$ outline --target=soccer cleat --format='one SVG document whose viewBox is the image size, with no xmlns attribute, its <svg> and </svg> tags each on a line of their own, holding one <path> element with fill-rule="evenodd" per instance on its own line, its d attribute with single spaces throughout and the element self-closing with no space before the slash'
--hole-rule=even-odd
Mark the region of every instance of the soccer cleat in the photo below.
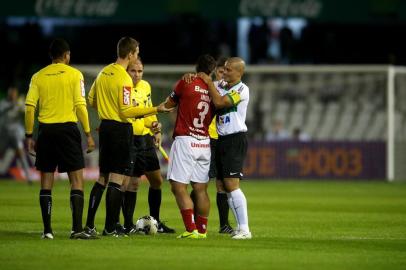
<svg viewBox="0 0 406 270">
<path fill-rule="evenodd" d="M 87 226 L 84 229 L 84 231 L 85 233 L 90 235 L 93 236 L 98 236 L 99 234 L 99 233 L 96 229 L 96 227 L 91 228 Z"/>
<path fill-rule="evenodd" d="M 124 228 L 124 232 L 126 235 L 130 235 L 138 233 L 137 232 L 137 230 L 135 225 L 131 225 L 130 227 L 126 228 Z"/>
<path fill-rule="evenodd" d="M 158 231 L 156 232 L 161 233 L 175 233 L 175 230 L 166 226 L 164 222 L 160 221 L 159 220 L 158 227 Z"/>
<path fill-rule="evenodd" d="M 219 229 L 219 233 L 224 234 L 232 234 L 234 231 L 230 225 L 227 224 L 223 226 Z"/>
<path fill-rule="evenodd" d="M 198 235 L 199 237 L 197 238 L 202 239 L 206 239 L 207 237 L 207 233 L 198 233 Z"/>
<path fill-rule="evenodd" d="M 233 236 L 232 235 L 232 239 L 242 240 L 247 239 L 251 239 L 252 237 L 252 236 L 251 232 L 247 231 L 245 231 L 239 230 L 241 231 L 237 231 L 239 232 Z"/>
<path fill-rule="evenodd" d="M 41 237 L 43 239 L 48 239 L 53 240 L 54 238 L 53 233 L 43 233 Z"/>
<path fill-rule="evenodd" d="M 84 231 L 80 231 L 82 232 L 72 232 L 70 238 L 71 239 L 82 239 L 87 240 L 98 239 L 97 235 L 93 235 L 89 234 Z"/>
<path fill-rule="evenodd" d="M 104 229 L 102 234 L 103 236 L 120 237 L 128 237 L 128 236 L 125 232 L 123 226 L 121 224 L 117 223 L 114 230 L 110 232 L 106 229 Z"/>
<path fill-rule="evenodd" d="M 230 233 L 231 237 L 233 237 L 239 233 L 239 229 L 234 229 L 236 230 L 232 230 L 234 231 Z"/>
<path fill-rule="evenodd" d="M 199 234 L 197 230 L 194 230 L 191 232 L 186 231 L 177 237 L 178 238 L 184 238 L 197 239 L 199 238 Z"/>
</svg>

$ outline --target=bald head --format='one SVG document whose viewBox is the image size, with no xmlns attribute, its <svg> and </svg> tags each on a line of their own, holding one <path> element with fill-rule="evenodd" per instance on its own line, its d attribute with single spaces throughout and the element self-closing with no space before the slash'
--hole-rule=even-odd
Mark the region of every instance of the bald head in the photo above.
<svg viewBox="0 0 406 270">
<path fill-rule="evenodd" d="M 232 57 L 226 60 L 225 67 L 224 80 L 230 84 L 233 85 L 240 82 L 245 70 L 245 63 L 243 59 L 239 57 Z"/>
</svg>

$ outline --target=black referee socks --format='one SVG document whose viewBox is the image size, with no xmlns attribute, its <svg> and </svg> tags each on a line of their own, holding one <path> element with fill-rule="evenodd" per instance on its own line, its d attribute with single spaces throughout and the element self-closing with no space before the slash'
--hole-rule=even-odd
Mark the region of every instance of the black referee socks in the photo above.
<svg viewBox="0 0 406 270">
<path fill-rule="evenodd" d="M 160 209 L 162 197 L 162 193 L 161 189 L 152 189 L 150 186 L 148 194 L 148 200 L 150 212 L 150 216 L 154 217 L 159 223 L 160 220 Z"/>
<path fill-rule="evenodd" d="M 89 204 L 87 217 L 86 224 L 89 228 L 93 228 L 95 227 L 94 222 L 96 213 L 101 200 L 105 189 L 105 186 L 104 186 L 97 182 L 96 181 L 91 191 L 89 198 Z"/>
<path fill-rule="evenodd" d="M 108 185 L 106 196 L 106 213 L 105 228 L 108 232 L 112 232 L 114 230 L 115 226 L 119 221 L 119 217 L 122 200 L 122 195 L 121 188 L 119 184 L 110 182 Z"/>
<path fill-rule="evenodd" d="M 84 202 L 83 191 L 79 190 L 71 190 L 70 195 L 70 203 L 72 214 L 72 231 L 75 232 L 80 232 L 83 230 L 82 226 L 82 222 L 83 210 Z"/>
<path fill-rule="evenodd" d="M 40 191 L 39 198 L 42 216 L 43 223 L 44 227 L 44 233 L 52 233 L 51 224 L 51 219 L 52 203 L 52 199 L 51 190 L 41 189 Z"/>
</svg>

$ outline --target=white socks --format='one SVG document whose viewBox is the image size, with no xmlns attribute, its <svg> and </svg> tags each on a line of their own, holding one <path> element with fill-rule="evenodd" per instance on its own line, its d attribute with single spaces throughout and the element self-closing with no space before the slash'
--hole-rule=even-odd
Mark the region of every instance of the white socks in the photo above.
<svg viewBox="0 0 406 270">
<path fill-rule="evenodd" d="M 241 190 L 242 189 L 238 189 L 231 192 L 232 193 L 227 193 L 228 199 L 228 203 L 234 215 L 237 222 L 237 230 L 241 230 L 244 231 L 249 232 L 248 219 L 247 203 L 246 198 L 244 194 Z"/>
</svg>

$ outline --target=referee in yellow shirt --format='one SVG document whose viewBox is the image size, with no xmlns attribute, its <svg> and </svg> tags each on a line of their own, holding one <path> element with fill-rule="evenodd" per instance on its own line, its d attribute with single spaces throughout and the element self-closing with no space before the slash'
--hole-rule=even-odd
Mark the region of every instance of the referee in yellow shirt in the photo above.
<svg viewBox="0 0 406 270">
<path fill-rule="evenodd" d="M 174 233 L 175 230 L 165 225 L 160 219 L 160 210 L 162 198 L 162 192 L 161 188 L 163 181 L 160 168 L 159 160 L 156 153 L 156 147 L 161 146 L 161 126 L 155 114 L 149 117 L 137 119 L 133 122 L 134 154 L 134 167 L 133 174 L 128 185 L 121 189 L 125 190 L 123 204 L 124 225 L 126 233 L 130 234 L 136 231 L 133 222 L 133 216 L 135 208 L 137 196 L 138 185 L 140 177 L 145 174 L 148 180 L 150 185 L 148 193 L 148 200 L 150 215 L 158 221 L 158 233 Z M 135 100 L 138 106 L 143 107 L 152 107 L 151 90 L 151 86 L 147 81 L 143 80 L 144 66 L 139 56 L 137 61 L 129 65 L 127 71 L 131 77 L 133 82 L 136 95 Z"/>
<path fill-rule="evenodd" d="M 81 144 L 81 135 L 76 123 L 79 118 L 87 138 L 88 152 L 92 151 L 95 146 L 90 131 L 86 105 L 84 83 L 82 73 L 76 69 L 69 66 L 70 58 L 70 49 L 68 43 L 62 39 L 54 39 L 50 46 L 50 56 L 53 63 L 35 73 L 32 77 L 25 104 L 26 104 L 25 121 L 27 142 L 30 153 L 34 152 L 33 130 L 35 110 L 39 102 L 39 112 L 38 119 L 39 123 L 38 136 L 35 147 L 36 153 L 36 167 L 41 173 L 40 203 L 44 228 L 42 239 L 53 239 L 54 235 L 51 226 L 51 219 L 52 199 L 51 192 L 54 180 L 54 172 L 57 167 L 59 172 L 68 172 L 71 187 L 70 200 L 72 215 L 72 226 L 71 239 L 90 239 L 94 237 L 84 232 L 82 228 L 82 219 L 84 199 L 83 194 L 83 177 L 84 159 Z"/>
<path fill-rule="evenodd" d="M 94 186 L 90 195 L 88 214 L 86 231 L 95 235 L 94 217 L 98 206 L 93 199 L 103 193 L 104 187 L 108 182 L 106 197 L 106 212 L 105 227 L 103 231 L 103 235 L 117 236 L 125 235 L 120 226 L 118 226 L 120 210 L 122 199 L 122 193 L 120 188 L 124 181 L 127 181 L 131 175 L 133 166 L 132 155 L 132 137 L 133 131 L 131 122 L 133 118 L 137 118 L 156 114 L 159 112 L 168 112 L 172 109 L 166 109 L 162 102 L 158 107 L 142 108 L 136 106 L 131 102 L 134 98 L 133 86 L 131 78 L 126 71 L 128 65 L 137 59 L 139 51 L 139 44 L 135 39 L 128 37 L 122 37 L 117 44 L 117 58 L 116 62 L 105 67 L 98 75 L 91 88 L 88 98 L 90 105 L 97 109 L 101 122 L 99 130 L 99 156 L 100 176 L 98 181 Z"/>
</svg>

